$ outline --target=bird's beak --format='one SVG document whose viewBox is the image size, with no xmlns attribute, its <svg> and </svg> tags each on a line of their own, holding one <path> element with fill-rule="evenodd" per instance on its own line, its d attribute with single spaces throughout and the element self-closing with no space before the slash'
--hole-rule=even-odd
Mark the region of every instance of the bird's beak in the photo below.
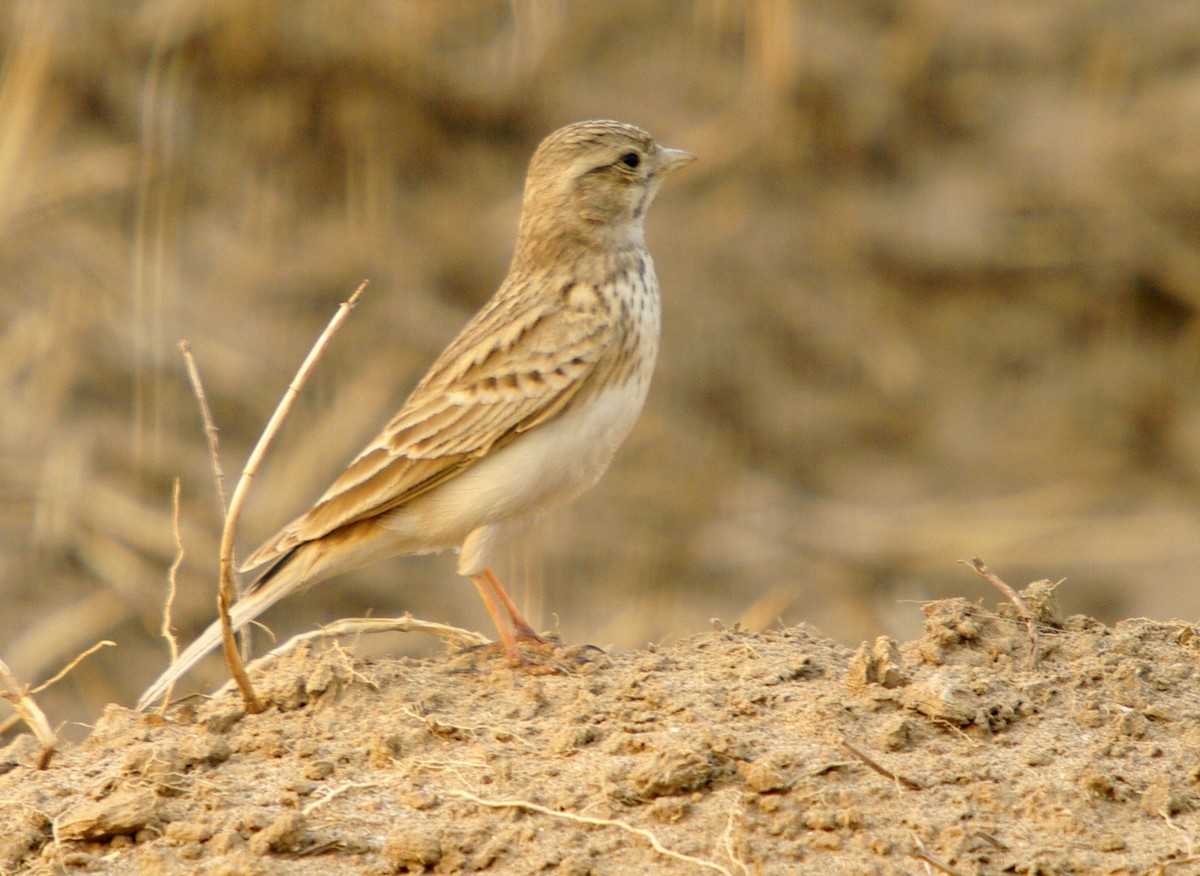
<svg viewBox="0 0 1200 876">
<path fill-rule="evenodd" d="M 661 173 L 666 174 L 674 171 L 696 160 L 697 156 L 687 151 L 663 147 L 659 147 L 658 153 L 658 168 Z"/>
</svg>

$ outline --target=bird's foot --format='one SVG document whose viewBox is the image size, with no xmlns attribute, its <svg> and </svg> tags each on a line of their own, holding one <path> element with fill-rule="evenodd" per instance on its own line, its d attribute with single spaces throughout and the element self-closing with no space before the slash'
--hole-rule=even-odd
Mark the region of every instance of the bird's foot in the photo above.
<svg viewBox="0 0 1200 876">
<path fill-rule="evenodd" d="M 603 651 L 595 646 L 564 646 L 553 638 L 548 639 L 535 634 L 529 635 L 520 630 L 511 648 L 500 642 L 472 646 L 459 650 L 452 658 L 450 671 L 486 674 L 502 669 L 514 670 L 531 675 L 571 674 L 586 666 L 608 660 Z"/>
</svg>

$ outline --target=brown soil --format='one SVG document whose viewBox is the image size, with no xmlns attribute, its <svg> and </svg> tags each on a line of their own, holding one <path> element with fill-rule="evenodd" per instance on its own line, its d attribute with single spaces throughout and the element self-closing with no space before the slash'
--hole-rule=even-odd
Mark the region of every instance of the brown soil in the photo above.
<svg viewBox="0 0 1200 876">
<path fill-rule="evenodd" d="M 256 680 L 270 707 L 247 716 L 231 693 L 149 717 L 111 706 L 86 742 L 58 753 L 44 772 L 35 769 L 36 747 L 24 736 L 0 756 L 0 871 L 185 874 L 462 872 L 599 874 L 1196 873 L 1200 695 L 1195 682 L 1200 641 L 1191 623 L 1129 620 L 1110 628 L 1082 615 L 1055 621 L 1052 588 L 1043 583 L 1025 592 L 1040 620 L 1039 663 L 1034 667 L 1025 626 L 1006 605 L 994 612 L 959 599 L 927 604 L 924 636 L 899 646 L 885 638 L 852 652 L 802 627 L 761 634 L 722 629 L 662 647 L 608 654 L 589 648 L 561 649 L 555 675 L 494 668 L 491 654 L 468 651 L 426 660 L 359 661 L 337 646 L 298 651 Z"/>
</svg>

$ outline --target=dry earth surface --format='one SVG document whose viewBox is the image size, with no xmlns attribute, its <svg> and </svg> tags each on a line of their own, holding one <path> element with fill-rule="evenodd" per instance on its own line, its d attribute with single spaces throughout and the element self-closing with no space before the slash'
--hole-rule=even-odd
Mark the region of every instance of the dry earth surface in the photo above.
<svg viewBox="0 0 1200 876">
<path fill-rule="evenodd" d="M 588 647 L 559 649 L 551 675 L 495 668 L 494 655 L 475 649 L 425 659 L 359 661 L 341 647 L 303 647 L 255 678 L 268 710 L 248 716 L 231 693 L 172 707 L 163 715 L 142 715 L 111 705 L 86 741 L 57 753 L 46 770 L 36 770 L 37 746 L 22 736 L 0 754 L 0 872 L 151 874 L 397 873 L 730 874 L 1183 874 L 1199 872 L 1200 695 L 1196 683 L 1200 639 L 1192 623 L 1127 620 L 1110 628 L 1083 615 L 1057 619 L 1052 585 L 1041 581 L 1024 591 L 1040 629 L 1036 666 L 1025 624 L 1006 603 L 994 611 L 958 598 L 926 604 L 923 636 L 901 645 L 886 639 L 847 650 L 806 627 L 756 633 L 722 629 L 646 650 L 607 653 Z"/>
</svg>

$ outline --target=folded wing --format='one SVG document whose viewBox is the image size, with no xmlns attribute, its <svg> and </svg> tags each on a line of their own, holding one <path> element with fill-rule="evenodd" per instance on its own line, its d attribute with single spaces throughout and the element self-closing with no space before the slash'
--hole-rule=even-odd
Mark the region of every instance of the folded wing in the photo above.
<svg viewBox="0 0 1200 876">
<path fill-rule="evenodd" d="M 349 524 L 386 513 L 459 474 L 524 431 L 561 413 L 585 386 L 594 367 L 612 343 L 612 322 L 600 307 L 546 309 L 544 301 L 521 307 L 522 297 L 500 293 L 464 329 L 442 354 L 396 415 L 305 514 L 290 523 L 248 557 L 242 571 L 271 562 L 299 546 Z"/>
</svg>

